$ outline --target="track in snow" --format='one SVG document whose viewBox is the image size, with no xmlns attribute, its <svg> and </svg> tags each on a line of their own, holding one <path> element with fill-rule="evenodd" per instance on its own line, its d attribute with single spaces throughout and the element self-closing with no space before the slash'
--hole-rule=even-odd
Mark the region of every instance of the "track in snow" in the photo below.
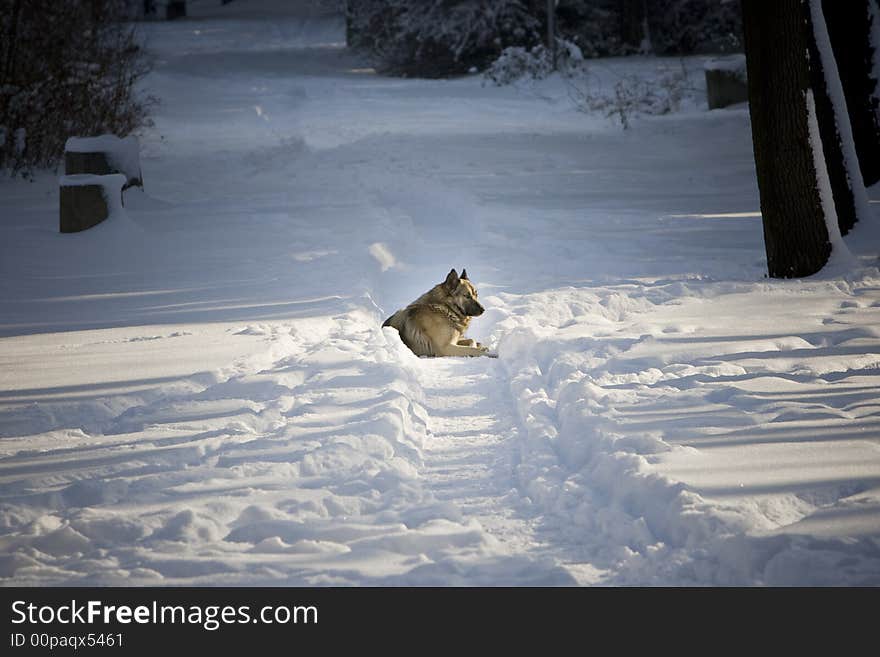
<svg viewBox="0 0 880 657">
<path fill-rule="evenodd" d="M 432 360 L 421 371 L 420 381 L 425 397 L 423 405 L 428 414 L 429 439 L 426 443 L 424 473 L 425 483 L 438 499 L 456 503 L 464 515 L 477 521 L 508 550 L 515 553 L 529 553 L 537 547 L 533 523 L 523 518 L 513 507 L 519 499 L 513 478 L 513 469 L 516 456 L 516 428 L 513 421 L 515 412 L 511 405 L 502 368 L 496 361 L 484 358 Z"/>
</svg>

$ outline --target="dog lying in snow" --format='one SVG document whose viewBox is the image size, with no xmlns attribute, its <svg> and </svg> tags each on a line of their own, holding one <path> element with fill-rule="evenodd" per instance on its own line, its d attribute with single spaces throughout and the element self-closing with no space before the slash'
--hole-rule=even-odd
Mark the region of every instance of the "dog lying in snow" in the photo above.
<svg viewBox="0 0 880 657">
<path fill-rule="evenodd" d="M 463 337 L 471 318 L 482 314 L 485 310 L 479 302 L 476 288 L 469 280 L 465 269 L 458 275 L 453 267 L 444 282 L 440 283 L 405 308 L 396 312 L 383 323 L 383 327 L 391 326 L 397 329 L 403 342 L 418 356 L 495 356 L 488 353 L 488 348 L 471 339 Z"/>
</svg>

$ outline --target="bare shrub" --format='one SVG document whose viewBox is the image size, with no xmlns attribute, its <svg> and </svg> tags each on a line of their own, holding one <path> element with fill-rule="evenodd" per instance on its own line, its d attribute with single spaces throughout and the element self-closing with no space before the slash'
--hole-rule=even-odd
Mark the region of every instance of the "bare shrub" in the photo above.
<svg viewBox="0 0 880 657">
<path fill-rule="evenodd" d="M 601 112 L 607 117 L 619 122 L 623 129 L 628 129 L 633 118 L 639 115 L 661 115 L 678 111 L 686 92 L 690 90 L 688 73 L 682 64 L 681 70 L 662 72 L 659 76 L 651 77 L 634 74 L 620 76 L 610 90 L 606 87 L 598 85 L 588 69 L 583 69 L 582 74 L 577 76 L 571 76 L 567 79 L 569 96 L 579 110 L 586 112 Z"/>
</svg>

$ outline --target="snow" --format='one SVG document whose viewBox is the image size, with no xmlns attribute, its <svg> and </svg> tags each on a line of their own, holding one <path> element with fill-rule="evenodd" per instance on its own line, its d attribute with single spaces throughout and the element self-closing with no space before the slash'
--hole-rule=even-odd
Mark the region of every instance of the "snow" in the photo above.
<svg viewBox="0 0 880 657">
<path fill-rule="evenodd" d="M 737 74 L 744 82 L 746 77 L 746 62 L 745 55 L 739 54 L 722 57 L 716 57 L 706 62 L 704 66 L 704 70 L 710 70 L 725 71 Z"/>
<path fill-rule="evenodd" d="M 853 260 L 805 280 L 767 280 L 747 108 L 708 112 L 698 97 L 671 115 L 640 118 L 625 132 L 603 116 L 577 111 L 558 76 L 519 87 L 484 87 L 480 76 L 434 81 L 383 78 L 342 47 L 343 21 L 305 4 L 242 0 L 229 4 L 188 2 L 189 20 L 144 25 L 158 63 L 144 87 L 161 99 L 153 127 L 140 134 L 142 165 L 151 190 L 127 190 L 124 212 L 81 234 L 57 233 L 57 177 L 1 181 L 0 305 L 0 576 L 19 585 L 717 585 L 880 585 L 880 368 L 880 277 L 875 208 L 856 239 L 845 238 Z M 487 309 L 468 333 L 498 352 L 499 359 L 418 359 L 381 320 L 444 278 L 450 267 L 466 267 Z M 601 61 L 595 77 L 652 76 L 680 62 L 641 57 Z M 699 85 L 704 57 L 684 60 Z"/>
</svg>

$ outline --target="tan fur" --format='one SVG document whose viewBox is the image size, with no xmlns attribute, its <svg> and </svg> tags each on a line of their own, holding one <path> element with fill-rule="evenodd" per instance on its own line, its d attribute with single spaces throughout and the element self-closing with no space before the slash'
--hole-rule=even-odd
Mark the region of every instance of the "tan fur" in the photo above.
<svg viewBox="0 0 880 657">
<path fill-rule="evenodd" d="M 437 285 L 405 308 L 396 312 L 384 322 L 383 326 L 391 326 L 397 329 L 403 342 L 418 356 L 488 356 L 488 348 L 471 339 L 463 337 L 472 316 L 482 315 L 483 309 L 477 300 L 477 290 L 468 279 L 464 269 L 460 278 L 453 268 L 444 282 Z"/>
</svg>

